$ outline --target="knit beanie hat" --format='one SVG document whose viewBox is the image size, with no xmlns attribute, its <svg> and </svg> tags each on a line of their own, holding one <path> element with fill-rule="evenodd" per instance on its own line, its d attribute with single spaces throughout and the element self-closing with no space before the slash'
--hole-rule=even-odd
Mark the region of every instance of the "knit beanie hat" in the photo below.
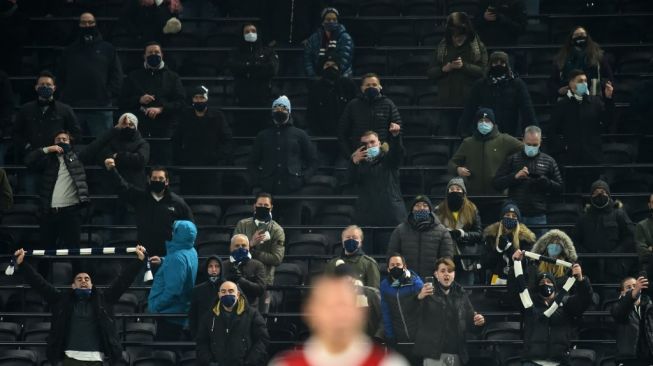
<svg viewBox="0 0 653 366">
<path fill-rule="evenodd" d="M 504 205 L 501 211 L 501 217 L 504 217 L 507 213 L 512 212 L 516 214 L 519 221 L 521 221 L 521 214 L 519 209 L 517 205 L 511 202 L 509 202 Z"/>
<path fill-rule="evenodd" d="M 504 62 L 504 63 L 508 64 L 509 62 L 509 58 L 508 54 L 502 51 L 494 51 L 489 57 L 489 64 L 491 65 L 498 61 Z"/>
<path fill-rule="evenodd" d="M 136 126 L 134 127 L 138 128 L 138 119 L 134 114 L 130 113 L 124 113 L 123 116 L 122 114 L 118 120 L 118 122 L 122 121 L 123 118 L 127 118 L 129 122 L 131 122 Z"/>
<path fill-rule="evenodd" d="M 425 195 L 417 195 L 415 199 L 412 204 L 411 209 L 418 203 L 422 202 L 426 203 L 429 207 L 429 211 L 433 211 L 433 205 L 430 199 Z"/>
<path fill-rule="evenodd" d="M 466 195 L 467 194 L 466 187 L 464 181 L 462 177 L 455 177 L 451 179 L 447 185 L 447 189 L 445 193 L 447 193 L 449 192 L 449 188 L 454 185 L 458 186 L 462 189 L 464 194 Z"/>
<path fill-rule="evenodd" d="M 593 193 L 596 189 L 600 188 L 604 189 L 607 193 L 609 195 L 611 195 L 610 190 L 608 183 L 600 179 L 591 184 L 591 187 L 590 194 L 594 194 Z"/>
<path fill-rule="evenodd" d="M 325 16 L 329 13 L 334 13 L 339 19 L 339 12 L 336 8 L 332 7 L 326 7 L 328 8 L 324 8 L 321 13 L 321 19 L 324 20 Z"/>
<path fill-rule="evenodd" d="M 287 113 L 291 113 L 291 105 L 290 101 L 287 96 L 283 95 L 273 101 L 272 105 L 272 109 L 274 109 L 278 106 L 282 106 L 289 112 Z"/>
<path fill-rule="evenodd" d="M 204 98 L 208 99 L 209 90 L 204 86 L 203 85 L 199 85 L 194 87 L 191 92 L 191 97 L 198 95 L 202 95 Z"/>
<path fill-rule="evenodd" d="M 486 118 L 491 119 L 492 123 L 496 124 L 494 111 L 490 108 L 483 107 L 479 107 L 476 113 L 475 117 L 475 121 L 477 122 L 482 118 Z"/>
<path fill-rule="evenodd" d="M 168 20 L 163 29 L 163 33 L 166 34 L 176 34 L 180 32 L 182 28 L 182 24 L 179 19 L 173 17 L 169 19 Z"/>
<path fill-rule="evenodd" d="M 542 272 L 538 274 L 536 282 L 536 285 L 540 285 L 538 284 L 544 279 L 549 279 L 552 283 L 555 289 L 556 285 L 556 280 L 553 274 L 548 272 Z"/>
</svg>

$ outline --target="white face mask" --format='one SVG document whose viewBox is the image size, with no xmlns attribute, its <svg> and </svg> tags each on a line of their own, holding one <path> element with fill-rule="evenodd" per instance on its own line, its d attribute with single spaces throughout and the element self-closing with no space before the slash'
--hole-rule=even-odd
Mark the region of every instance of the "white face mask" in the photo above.
<svg viewBox="0 0 653 366">
<path fill-rule="evenodd" d="M 253 43 L 257 41 L 257 33 L 248 33 L 244 35 L 244 39 L 246 42 Z"/>
</svg>

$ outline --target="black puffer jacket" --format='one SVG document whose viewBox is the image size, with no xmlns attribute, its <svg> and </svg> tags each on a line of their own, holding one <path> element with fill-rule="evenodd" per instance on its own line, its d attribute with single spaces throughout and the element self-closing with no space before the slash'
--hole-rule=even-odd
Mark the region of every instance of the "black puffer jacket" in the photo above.
<svg viewBox="0 0 653 366">
<path fill-rule="evenodd" d="M 530 158 L 522 150 L 508 157 L 499 168 L 496 173 L 493 180 L 493 187 L 498 191 L 502 191 L 508 188 L 508 197 L 516 203 L 524 216 L 536 216 L 546 213 L 548 194 L 561 194 L 563 185 L 562 178 L 556 162 L 551 156 L 541 152 L 534 157 Z M 529 175 L 527 179 L 516 179 L 515 174 L 523 168 L 528 167 Z"/>
<path fill-rule="evenodd" d="M 189 320 L 189 329 L 193 338 L 197 337 L 197 331 L 204 318 L 208 317 L 212 308 L 217 302 L 219 289 L 224 281 L 223 276 L 221 258 L 216 255 L 211 255 L 206 260 L 202 269 L 197 274 L 207 275 L 208 265 L 211 260 L 216 260 L 220 268 L 220 272 L 216 281 L 214 282 L 207 280 L 193 288 L 188 316 Z"/>
<path fill-rule="evenodd" d="M 46 352 L 47 358 L 51 364 L 56 364 L 63 359 L 70 325 L 70 319 L 73 309 L 74 295 L 72 290 L 58 290 L 49 283 L 25 261 L 19 268 L 19 272 L 23 275 L 25 279 L 50 305 L 52 314 L 52 322 Z M 101 350 L 113 363 L 122 359 L 122 347 L 112 317 L 112 309 L 110 305 L 118 301 L 120 297 L 129 287 L 138 273 L 143 267 L 143 262 L 139 260 L 133 260 L 132 264 L 117 278 L 111 284 L 107 289 L 102 290 L 93 288 L 90 300 L 93 306 L 99 331 Z"/>
<path fill-rule="evenodd" d="M 373 131 L 378 134 L 379 140 L 383 141 L 389 138 L 390 135 L 388 130 L 390 123 L 402 124 L 401 117 L 397 108 L 391 100 L 383 95 L 379 95 L 371 101 L 363 96 L 359 96 L 350 101 L 346 106 L 340 118 L 338 129 L 338 135 L 341 151 L 344 157 L 348 159 L 352 153 L 360 144 L 360 138 L 363 133 L 367 131 Z"/>
<path fill-rule="evenodd" d="M 616 323 L 617 359 L 624 358 L 634 358 L 638 356 L 638 346 L 641 342 L 645 342 L 648 346 L 649 353 L 653 350 L 653 305 L 648 297 L 643 296 L 640 305 L 640 310 L 641 318 L 637 314 L 635 310 L 635 299 L 633 299 L 630 290 L 622 297 L 610 308 L 610 312 Z M 645 335 L 646 339 L 640 339 L 641 335 Z M 644 330 L 640 329 L 643 324 L 646 328 Z"/>
<path fill-rule="evenodd" d="M 25 104 L 21 107 L 15 118 L 14 142 L 19 152 L 27 153 L 32 150 L 52 145 L 55 137 L 54 134 L 63 130 L 68 131 L 73 139 L 78 139 L 81 135 L 81 131 L 80 126 L 71 107 L 57 101 L 52 101 L 47 104 L 47 109 L 44 114 L 42 107 L 36 100 Z"/>
</svg>

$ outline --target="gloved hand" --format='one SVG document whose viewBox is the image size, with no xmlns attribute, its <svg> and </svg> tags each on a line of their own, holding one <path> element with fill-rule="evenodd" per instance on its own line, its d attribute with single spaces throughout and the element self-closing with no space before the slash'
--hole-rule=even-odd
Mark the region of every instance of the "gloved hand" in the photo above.
<svg viewBox="0 0 653 366">
<path fill-rule="evenodd" d="M 464 237 L 465 232 L 461 229 L 453 229 L 455 230 L 450 230 L 449 232 L 451 236 L 454 241 L 457 241 L 459 238 Z"/>
<path fill-rule="evenodd" d="M 227 276 L 227 280 L 232 281 L 230 282 L 238 283 L 239 281 L 242 277 L 242 273 L 239 268 L 238 268 L 235 266 L 231 268 Z"/>
</svg>

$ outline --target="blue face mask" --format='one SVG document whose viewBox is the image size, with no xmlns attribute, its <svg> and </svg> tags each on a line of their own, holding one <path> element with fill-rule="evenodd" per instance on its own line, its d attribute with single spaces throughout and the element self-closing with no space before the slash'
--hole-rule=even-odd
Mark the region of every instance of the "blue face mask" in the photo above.
<svg viewBox="0 0 653 366">
<path fill-rule="evenodd" d="M 354 239 L 348 239 L 343 242 L 343 244 L 344 248 L 347 253 L 353 253 L 358 249 L 360 242 Z"/>
<path fill-rule="evenodd" d="M 378 89 L 375 87 L 369 87 L 364 90 L 364 94 L 369 100 L 376 98 L 380 93 L 379 89 Z"/>
<path fill-rule="evenodd" d="M 518 219 L 515 218 L 505 217 L 502 219 L 502 223 L 504 227 L 505 228 L 511 230 L 517 227 L 518 223 Z"/>
<path fill-rule="evenodd" d="M 336 22 L 329 22 L 323 24 L 324 29 L 329 32 L 333 32 L 337 30 L 339 24 Z"/>
<path fill-rule="evenodd" d="M 146 61 L 149 67 L 153 68 L 157 68 L 160 64 L 162 60 L 162 56 L 157 54 L 151 54 L 146 57 Z"/>
<path fill-rule="evenodd" d="M 480 122 L 477 124 L 477 128 L 479 132 L 483 135 L 487 135 L 489 133 L 493 130 L 493 123 L 487 122 Z"/>
<path fill-rule="evenodd" d="M 225 307 L 230 308 L 235 305 L 236 301 L 237 300 L 235 295 L 228 294 L 230 295 L 223 295 L 220 299 L 221 304 Z"/>
<path fill-rule="evenodd" d="M 46 86 L 39 86 L 36 91 L 37 91 L 38 96 L 43 99 L 49 99 L 53 96 L 54 90 L 52 87 Z"/>
<path fill-rule="evenodd" d="M 587 83 L 577 83 L 575 89 L 575 94 L 579 96 L 587 95 L 589 94 L 588 87 Z"/>
<path fill-rule="evenodd" d="M 554 243 L 552 243 L 547 246 L 547 253 L 549 257 L 556 257 L 562 253 L 562 247 L 560 244 Z"/>
<path fill-rule="evenodd" d="M 77 288 L 73 290 L 73 291 L 76 297 L 83 300 L 90 298 L 92 291 L 92 289 L 81 288 Z"/>
<path fill-rule="evenodd" d="M 380 147 L 378 146 L 374 146 L 376 147 L 371 147 L 367 148 L 367 159 L 370 160 L 371 160 L 379 156 L 380 152 Z"/>
<path fill-rule="evenodd" d="M 524 151 L 527 156 L 530 157 L 535 157 L 539 152 L 539 146 L 533 146 L 525 145 L 524 147 Z"/>
<path fill-rule="evenodd" d="M 419 210 L 417 211 L 413 211 L 413 213 L 412 213 L 415 220 L 415 221 L 420 222 L 428 221 L 430 216 L 430 211 L 428 210 Z"/>
<path fill-rule="evenodd" d="M 231 256 L 234 260 L 236 263 L 240 263 L 248 261 L 251 257 L 248 250 L 242 247 L 240 247 L 231 252 Z"/>
</svg>

